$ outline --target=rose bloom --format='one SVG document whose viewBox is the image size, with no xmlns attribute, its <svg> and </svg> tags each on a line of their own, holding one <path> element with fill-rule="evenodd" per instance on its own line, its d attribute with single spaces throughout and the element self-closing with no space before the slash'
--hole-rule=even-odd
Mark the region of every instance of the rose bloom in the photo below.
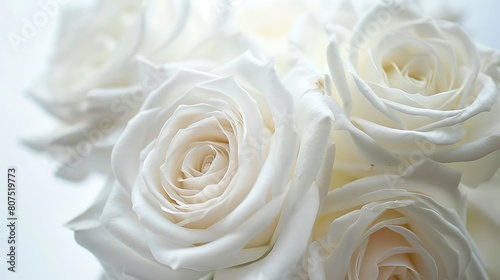
<svg viewBox="0 0 500 280">
<path fill-rule="evenodd" d="M 208 13 L 198 6 L 191 7 L 187 1 L 172 0 L 166 1 L 155 0 L 131 1 L 104 0 L 96 2 L 94 6 L 82 7 L 61 10 L 61 22 L 55 48 L 47 69 L 39 81 L 31 90 L 32 95 L 51 113 L 61 120 L 61 124 L 52 131 L 26 141 L 31 147 L 48 152 L 60 160 L 58 174 L 66 178 L 79 179 L 85 176 L 90 170 L 109 174 L 109 160 L 111 148 L 127 122 L 139 109 L 146 95 L 167 79 L 180 61 L 186 66 L 203 70 L 212 69 L 218 63 L 232 59 L 251 48 L 245 39 L 237 34 L 229 34 L 224 30 L 224 19 L 213 13 Z M 224 45 L 224 52 L 217 51 Z M 194 32 L 199 36 L 191 36 Z"/>
<path fill-rule="evenodd" d="M 300 52 L 300 48 L 304 43 L 311 42 L 310 34 L 318 35 L 309 28 L 312 25 L 320 25 L 321 19 L 321 12 L 324 7 L 323 1 L 287 0 L 232 0 L 228 1 L 220 1 L 219 10 L 227 15 L 228 29 L 232 32 L 246 37 L 251 42 L 258 46 L 256 56 L 262 59 L 275 59 L 278 68 L 285 73 L 296 64 L 297 57 Z"/>
<path fill-rule="evenodd" d="M 412 0 L 399 3 L 391 1 L 381 1 L 362 12 L 346 8 L 344 15 L 328 27 L 333 34 L 327 50 L 327 60 L 331 79 L 319 81 L 326 92 L 331 92 L 336 101 L 329 104 L 336 117 L 334 140 L 342 148 L 337 152 L 336 172 L 347 174 L 351 180 L 372 174 L 387 172 L 400 175 L 407 167 L 428 157 L 463 172 L 463 182 L 473 186 L 490 178 L 500 165 L 500 126 L 497 120 L 500 116 L 497 67 L 500 61 L 498 52 L 476 45 L 458 25 L 452 22 L 425 18 Z M 351 7 L 347 4 L 339 7 Z"/>
<path fill-rule="evenodd" d="M 120 110 L 114 108 L 128 103 L 129 111 L 137 111 L 139 103 L 129 101 L 131 95 L 137 90 L 146 91 L 151 88 L 142 88 L 142 84 L 152 82 L 139 80 L 146 67 L 132 57 L 138 53 L 148 53 L 161 46 L 168 38 L 170 30 L 165 30 L 160 34 L 157 25 L 166 25 L 166 20 L 161 20 L 170 9 L 178 11 L 182 7 L 174 8 L 174 2 L 146 1 L 144 5 L 141 1 L 127 1 L 104 0 L 87 6 L 67 7 L 61 10 L 59 28 L 54 49 L 49 61 L 47 69 L 37 83 L 30 89 L 30 93 L 51 113 L 62 122 L 52 131 L 26 140 L 30 146 L 48 152 L 63 162 L 59 167 L 58 174 L 66 178 L 77 179 L 84 177 L 90 168 L 108 173 L 110 146 L 116 137 L 116 131 L 129 116 L 125 116 Z"/>
<path fill-rule="evenodd" d="M 333 163 L 333 145 L 331 141 L 331 112 L 322 100 L 323 96 L 318 92 L 294 96 L 286 89 L 276 72 L 272 62 L 262 63 L 248 53 L 208 73 L 181 68 L 167 81 L 149 95 L 138 113 L 129 123 L 113 149 L 112 165 L 115 176 L 91 209 L 71 223 L 78 242 L 96 255 L 104 265 L 110 278 L 133 277 L 140 279 L 195 279 L 214 271 L 216 279 L 277 279 L 302 256 L 296 250 L 305 250 L 321 201 L 328 189 Z"/>
<path fill-rule="evenodd" d="M 316 222 L 306 258 L 282 279 L 429 279 L 489 279 L 482 264 L 479 251 L 467 231 L 465 224 L 466 199 L 464 191 L 459 187 L 460 173 L 429 160 L 425 160 L 410 168 L 402 175 L 377 175 L 359 179 L 329 193 L 326 199 L 324 207 Z"/>
</svg>

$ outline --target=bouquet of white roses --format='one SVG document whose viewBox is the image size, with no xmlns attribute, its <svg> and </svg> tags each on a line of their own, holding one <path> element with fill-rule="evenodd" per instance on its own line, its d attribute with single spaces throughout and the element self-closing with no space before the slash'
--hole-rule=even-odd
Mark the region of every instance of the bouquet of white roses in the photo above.
<svg viewBox="0 0 500 280">
<path fill-rule="evenodd" d="M 270 1 L 100 0 L 94 6 L 64 11 L 62 28 L 49 70 L 31 92 L 43 106 L 63 121 L 59 130 L 30 144 L 63 160 L 58 174 L 71 179 L 83 178 L 90 172 L 103 172 L 108 178 L 105 188 L 91 207 L 69 223 L 77 242 L 97 256 L 110 279 L 500 279 L 500 223 L 498 206 L 483 204 L 483 200 L 499 191 L 483 184 L 493 178 L 500 166 L 500 52 L 474 43 L 450 15 L 413 0 L 331 1 L 274 0 Z"/>
</svg>

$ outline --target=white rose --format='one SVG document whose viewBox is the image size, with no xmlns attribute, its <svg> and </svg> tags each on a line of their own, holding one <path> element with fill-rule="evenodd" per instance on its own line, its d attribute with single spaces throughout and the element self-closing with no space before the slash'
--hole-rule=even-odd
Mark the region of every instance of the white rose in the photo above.
<svg viewBox="0 0 500 280">
<path fill-rule="evenodd" d="M 50 153 L 60 161 L 57 172 L 61 176 L 73 179 L 81 179 L 90 171 L 108 172 L 110 149 L 127 122 L 138 110 L 147 94 L 168 78 L 171 73 L 180 66 L 200 69 L 212 69 L 216 63 L 226 61 L 235 57 L 250 48 L 244 39 L 224 31 L 223 20 L 214 14 L 210 15 L 203 14 L 200 6 L 192 7 L 188 1 L 169 0 L 125 1 L 105 0 L 90 8 L 81 10 L 63 10 L 63 26 L 57 46 L 47 72 L 38 85 L 32 89 L 34 95 L 49 111 L 57 116 L 63 123 L 48 134 L 26 141 L 30 146 Z M 225 48 L 225 52 L 219 52 L 221 45 Z M 159 67 L 154 64 L 170 63 Z M 191 36 L 194 32 L 200 36 Z"/>
<path fill-rule="evenodd" d="M 334 32 L 327 53 L 334 98 L 342 105 L 330 104 L 336 118 L 335 142 L 344 147 L 338 152 L 337 169 L 354 177 L 379 172 L 389 172 L 400 174 L 407 166 L 427 158 L 444 163 L 463 172 L 464 183 L 475 185 L 489 178 L 500 167 L 500 126 L 497 120 L 500 116 L 500 97 L 497 85 L 499 77 L 491 75 L 499 64 L 498 54 L 494 51 L 484 52 L 483 48 L 478 48 L 456 23 L 423 18 L 412 1 L 404 1 L 401 5 L 391 1 L 382 1 L 356 18 L 356 23 L 350 31 L 341 25 L 332 25 L 330 29 Z"/>
<path fill-rule="evenodd" d="M 77 238 L 106 264 L 112 263 L 114 255 L 101 253 L 125 250 L 169 269 L 208 272 L 215 271 L 215 279 L 274 279 L 280 276 L 301 257 L 295 253 L 298 248 L 304 250 L 320 205 L 320 199 L 328 189 L 333 161 L 333 146 L 330 139 L 331 127 L 331 112 L 322 101 L 323 96 L 317 92 L 293 97 L 280 81 L 272 63 L 263 64 L 246 53 L 241 57 L 208 73 L 181 69 L 155 91 L 149 95 L 140 111 L 129 123 L 113 149 L 112 166 L 117 181 L 106 201 L 97 202 L 95 208 L 103 208 L 100 220 L 83 215 L 74 222 Z M 86 246 L 100 241 L 101 234 L 86 234 L 90 231 L 101 231 L 104 226 L 121 247 Z M 137 264 L 125 259 L 114 263 L 114 269 L 127 268 L 141 279 L 158 277 L 134 269 Z M 292 239 L 298 247 L 288 246 Z"/>
<path fill-rule="evenodd" d="M 445 279 L 488 279 L 480 260 L 479 252 L 470 237 L 464 223 L 464 216 L 466 207 L 464 192 L 459 189 L 460 173 L 431 161 L 426 160 L 407 170 L 404 175 L 379 175 L 363 178 L 346 185 L 329 193 L 326 199 L 324 208 L 316 221 L 307 257 L 301 264 L 287 274 L 285 279 Z"/>
<path fill-rule="evenodd" d="M 49 66 L 40 81 L 32 90 L 34 95 L 42 101 L 46 107 L 56 115 L 69 120 L 79 117 L 69 113 L 67 108 L 77 101 L 81 101 L 83 97 L 89 89 L 106 85 L 122 84 L 128 77 L 127 60 L 136 52 L 144 32 L 145 15 L 140 1 L 126 0 L 127 1 L 104 0 L 87 7 L 72 7 L 62 10 L 55 48 L 49 62 Z"/>
<path fill-rule="evenodd" d="M 68 228 L 75 230 L 75 239 L 77 243 L 86 248 L 96 256 L 102 265 L 107 280 L 150 280 L 173 279 L 197 279 L 208 273 L 181 269 L 175 271 L 165 266 L 160 264 L 152 258 L 151 254 L 138 254 L 132 246 L 126 246 L 109 232 L 101 221 L 102 212 L 115 181 L 112 178 L 106 185 L 98 196 L 94 204 L 86 211 L 72 221 L 67 224 Z"/>
<path fill-rule="evenodd" d="M 69 112 L 67 107 L 83 100 L 89 90 L 104 87 L 116 87 L 129 85 L 135 80 L 129 76 L 134 73 L 129 63 L 134 56 L 141 54 L 158 65 L 188 58 L 192 60 L 198 58 L 196 52 L 201 53 L 208 43 L 215 35 L 221 37 L 216 27 L 222 28 L 223 19 L 203 14 L 200 7 L 190 5 L 190 1 L 170 0 L 165 1 L 157 0 L 138 1 L 134 0 L 102 0 L 89 7 L 78 7 L 62 10 L 60 28 L 55 47 L 46 72 L 39 83 L 33 90 L 33 94 L 43 102 L 55 114 L 68 121 L 78 117 Z M 238 48 L 237 55 L 242 54 L 242 49 Z M 193 32 L 197 32 L 200 36 L 193 36 Z M 217 55 L 213 50 L 210 55 Z M 213 57 L 205 58 L 213 60 Z"/>
</svg>

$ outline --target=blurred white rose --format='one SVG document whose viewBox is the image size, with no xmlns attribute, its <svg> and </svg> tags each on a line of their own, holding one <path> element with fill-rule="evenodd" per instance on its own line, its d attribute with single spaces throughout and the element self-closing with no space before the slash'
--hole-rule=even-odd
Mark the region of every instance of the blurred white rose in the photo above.
<svg viewBox="0 0 500 280">
<path fill-rule="evenodd" d="M 108 173 L 110 149 L 126 123 L 137 111 L 148 94 L 168 78 L 172 71 L 179 67 L 188 67 L 203 70 L 213 68 L 216 64 L 234 58 L 250 48 L 244 37 L 225 32 L 223 17 L 214 12 L 206 13 L 201 5 L 192 6 L 190 1 L 168 0 L 125 1 L 105 0 L 85 9 L 62 10 L 61 29 L 55 50 L 47 71 L 38 84 L 31 89 L 32 93 L 47 110 L 64 122 L 51 132 L 41 136 L 32 138 L 27 141 L 30 146 L 51 153 L 60 161 L 57 173 L 65 178 L 78 179 L 83 177 L 91 170 Z M 220 53 L 221 46 L 226 50 Z"/>
<path fill-rule="evenodd" d="M 459 188 L 460 173 L 431 161 L 426 160 L 410 168 L 402 175 L 379 175 L 363 178 L 346 185 L 329 193 L 325 202 L 325 206 L 316 222 L 307 256 L 295 269 L 290 271 L 283 279 L 444 279 L 487 279 L 479 251 L 468 233 L 464 223 L 466 204 L 464 192 Z"/>
<path fill-rule="evenodd" d="M 112 166 L 116 181 L 106 199 L 99 200 L 91 210 L 75 220 L 72 224 L 79 242 L 90 250 L 114 271 L 123 269 L 141 279 L 156 278 L 142 270 L 133 260 L 138 258 L 152 265 L 182 271 L 215 272 L 215 279 L 276 279 L 301 258 L 296 250 L 305 250 L 321 201 L 328 190 L 333 162 L 333 145 L 330 138 L 332 117 L 319 92 L 300 95 L 293 97 L 281 82 L 272 62 L 265 64 L 246 54 L 212 71 L 206 72 L 180 69 L 165 83 L 149 95 L 140 111 L 129 123 L 113 149 Z M 112 259 L 123 250 L 133 255 L 119 260 Z M 112 238 L 111 246 L 102 243 L 102 238 Z M 180 276 L 174 279 L 193 279 Z M 291 239 L 296 246 L 288 246 Z"/>
<path fill-rule="evenodd" d="M 97 170 L 108 172 L 109 158 L 110 153 L 109 146 L 116 137 L 115 131 L 121 127 L 126 118 L 110 105 L 113 101 L 127 103 L 135 112 L 141 104 L 137 101 L 132 104 L 128 100 L 131 94 L 141 86 L 141 91 L 150 91 L 141 85 L 151 81 L 151 75 L 144 77 L 144 64 L 132 58 L 138 53 L 148 53 L 161 46 L 176 31 L 168 29 L 161 31 L 162 26 L 168 25 L 169 20 L 163 19 L 169 12 L 184 10 L 176 1 L 163 2 L 154 0 L 140 1 L 126 1 L 104 0 L 85 7 L 71 7 L 61 10 L 59 32 L 47 70 L 37 83 L 30 90 L 31 94 L 51 113 L 63 122 L 54 130 L 28 139 L 27 143 L 32 147 L 46 151 L 55 156 L 61 163 L 58 167 L 58 174 L 71 179 L 78 179 L 86 175 L 90 166 Z M 171 25 L 175 25 L 176 18 L 172 18 Z M 183 21 L 177 19 L 179 27 Z"/>
<path fill-rule="evenodd" d="M 76 117 L 66 108 L 83 99 L 89 89 L 110 85 L 128 85 L 129 76 L 128 61 L 130 57 L 134 55 L 141 46 L 141 41 L 145 38 L 146 24 L 146 11 L 143 7 L 142 1 L 127 1 L 104 0 L 87 7 L 68 7 L 62 10 L 61 15 L 58 34 L 53 52 L 49 62 L 49 66 L 40 81 L 32 90 L 33 94 L 53 113 L 69 121 Z"/>
</svg>

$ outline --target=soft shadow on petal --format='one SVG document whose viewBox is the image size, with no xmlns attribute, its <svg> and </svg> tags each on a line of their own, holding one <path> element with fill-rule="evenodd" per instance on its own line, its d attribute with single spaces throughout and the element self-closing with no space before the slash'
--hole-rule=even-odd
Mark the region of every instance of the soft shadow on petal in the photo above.
<svg viewBox="0 0 500 280">
<path fill-rule="evenodd" d="M 280 235 L 276 241 L 271 251 L 263 258 L 251 264 L 244 266 L 220 270 L 215 273 L 215 280 L 225 280 L 240 279 L 244 280 L 263 279 L 278 279 L 290 273 L 294 265 L 303 257 L 300 252 L 304 251 L 308 243 L 311 230 L 319 208 L 319 200 L 320 200 L 318 187 L 314 182 L 301 202 L 299 207 L 293 212 L 285 224 Z"/>
<path fill-rule="evenodd" d="M 467 220 L 467 228 L 474 239 L 481 252 L 487 271 L 491 279 L 500 279 L 500 268 L 498 265 L 498 252 L 500 252 L 500 204 L 497 202 L 500 197 L 500 173 L 497 172 L 491 179 L 491 180 L 480 185 L 476 188 L 467 188 L 468 201 Z"/>
</svg>

